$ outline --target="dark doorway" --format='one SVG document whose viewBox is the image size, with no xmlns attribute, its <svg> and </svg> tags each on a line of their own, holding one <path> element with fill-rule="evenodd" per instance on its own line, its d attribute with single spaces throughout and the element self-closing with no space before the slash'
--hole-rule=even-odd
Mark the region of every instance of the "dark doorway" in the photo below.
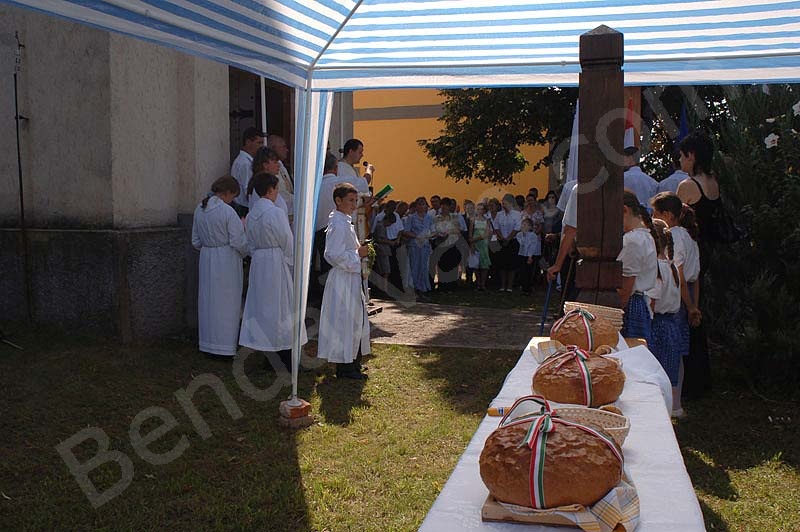
<svg viewBox="0 0 800 532">
<path fill-rule="evenodd" d="M 249 127 L 261 127 L 261 100 L 259 76 L 239 69 L 229 67 L 230 122 L 230 136 L 231 162 L 238 155 L 244 130 Z M 291 156 L 294 138 L 294 91 L 291 87 L 266 79 L 267 132 L 271 134 L 278 134 L 284 137 L 290 149 L 290 160 L 286 162 L 287 167 L 291 167 Z"/>
</svg>

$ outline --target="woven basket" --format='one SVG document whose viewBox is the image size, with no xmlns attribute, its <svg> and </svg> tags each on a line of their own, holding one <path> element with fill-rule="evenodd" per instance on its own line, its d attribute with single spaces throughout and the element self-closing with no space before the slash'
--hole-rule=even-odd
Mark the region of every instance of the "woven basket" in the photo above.
<svg viewBox="0 0 800 532">
<path fill-rule="evenodd" d="M 630 429 L 630 423 L 627 417 L 610 412 L 586 407 L 558 407 L 555 409 L 557 415 L 567 420 L 582 423 L 589 423 L 601 428 L 621 447 L 622 447 Z"/>
<path fill-rule="evenodd" d="M 623 325 L 623 319 L 624 311 L 621 309 L 579 302 L 568 301 L 564 303 L 564 312 L 566 313 L 577 308 L 579 308 L 610 321 L 612 325 L 621 329 Z"/>
</svg>

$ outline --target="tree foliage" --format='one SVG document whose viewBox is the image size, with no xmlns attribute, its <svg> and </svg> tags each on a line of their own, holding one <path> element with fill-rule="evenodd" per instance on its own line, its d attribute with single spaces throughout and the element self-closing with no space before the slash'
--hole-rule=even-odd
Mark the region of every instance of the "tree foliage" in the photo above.
<svg viewBox="0 0 800 532">
<path fill-rule="evenodd" d="M 530 164 L 520 152 L 520 146 L 541 144 L 554 146 L 570 136 L 577 89 L 562 89 L 555 87 L 537 88 L 466 89 L 446 90 L 440 92 L 445 98 L 443 115 L 439 119 L 444 125 L 439 138 L 418 140 L 436 166 L 445 168 L 447 175 L 457 181 L 478 180 L 482 182 L 503 185 L 512 183 L 514 174 L 522 171 Z M 532 163 L 532 170 L 551 164 L 553 149 L 546 156 Z"/>
<path fill-rule="evenodd" d="M 712 332 L 754 384 L 762 388 L 779 388 L 798 395 L 797 382 L 800 376 L 800 320 L 796 312 L 800 304 L 800 217 L 800 129 L 800 86 L 773 85 L 766 94 L 760 86 L 745 87 L 728 99 L 732 117 L 722 122 L 715 135 L 718 156 L 715 160 L 714 171 L 719 178 L 721 191 L 735 219 L 745 231 L 745 238 L 731 246 L 717 246 L 710 259 L 706 304 Z"/>
</svg>

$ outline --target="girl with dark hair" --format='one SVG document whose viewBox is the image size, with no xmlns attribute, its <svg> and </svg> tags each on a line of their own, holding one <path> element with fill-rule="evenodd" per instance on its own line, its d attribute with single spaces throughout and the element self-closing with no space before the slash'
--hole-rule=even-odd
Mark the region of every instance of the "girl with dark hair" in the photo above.
<svg viewBox="0 0 800 532">
<path fill-rule="evenodd" d="M 256 153 L 253 160 L 252 168 L 253 176 L 264 173 L 273 175 L 277 177 L 280 171 L 280 159 L 277 153 L 273 149 L 265 147 L 261 147 Z M 247 188 L 247 195 L 250 205 L 254 205 L 261 198 L 253 191 L 252 176 Z M 289 208 L 284 198 L 279 193 L 274 203 L 289 216 Z"/>
<path fill-rule="evenodd" d="M 251 207 L 246 221 L 248 242 L 251 250 L 252 260 L 249 273 L 249 281 L 240 334 L 240 344 L 265 353 L 276 353 L 287 371 L 291 371 L 291 351 L 293 336 L 293 277 L 289 268 L 293 263 L 293 238 L 286 213 L 275 205 L 278 194 L 278 177 L 272 174 L 258 173 L 251 181 L 252 189 L 259 198 Z M 301 323 L 303 344 L 307 342 L 305 326 Z"/>
<path fill-rule="evenodd" d="M 699 277 L 701 270 L 701 254 L 697 241 L 698 229 L 692 208 L 683 204 L 676 194 L 663 192 L 656 195 L 651 201 L 655 217 L 662 220 L 669 226 L 674 244 L 674 256 L 673 261 L 679 273 L 681 293 L 680 324 L 682 333 L 681 340 L 683 355 L 679 383 L 683 382 L 684 367 L 688 379 L 706 375 L 710 384 L 710 370 L 706 351 L 697 352 L 692 346 L 692 336 L 697 334 L 697 328 L 701 326 L 702 316 L 698 303 L 700 295 Z"/>
<path fill-rule="evenodd" d="M 623 226 L 624 232 L 622 250 L 617 258 L 622 264 L 622 286 L 618 291 L 624 312 L 622 335 L 627 338 L 644 338 L 649 345 L 651 341 L 651 330 L 652 312 L 645 294 L 649 290 L 655 286 L 658 269 L 657 255 L 655 245 L 655 234 L 650 216 L 645 207 L 641 205 L 633 192 L 626 189 L 623 194 Z"/>
<path fill-rule="evenodd" d="M 192 229 L 192 245 L 200 251 L 199 267 L 198 314 L 199 349 L 203 352 L 219 356 L 234 357 L 238 347 L 239 320 L 243 285 L 242 257 L 247 255 L 247 241 L 241 220 L 230 204 L 240 194 L 239 182 L 231 176 L 227 175 L 216 180 L 211 187 L 212 195 L 205 198 L 195 210 Z"/>
<path fill-rule="evenodd" d="M 688 352 L 688 344 L 684 330 L 687 325 L 684 317 L 680 314 L 681 302 L 680 275 L 672 261 L 674 256 L 674 245 L 670 230 L 664 220 L 654 219 L 653 224 L 656 231 L 656 247 L 658 255 L 658 273 L 655 287 L 645 294 L 652 299 L 653 317 L 649 349 L 661 364 L 670 379 L 673 394 L 672 413 L 673 417 L 680 417 L 684 414 L 681 407 L 680 394 L 682 359 Z"/>
</svg>

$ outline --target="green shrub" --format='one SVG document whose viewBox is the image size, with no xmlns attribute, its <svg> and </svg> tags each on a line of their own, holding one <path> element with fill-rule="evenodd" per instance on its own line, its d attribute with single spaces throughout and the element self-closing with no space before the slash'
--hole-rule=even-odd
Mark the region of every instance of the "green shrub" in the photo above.
<svg viewBox="0 0 800 532">
<path fill-rule="evenodd" d="M 728 102 L 733 116 L 720 125 L 716 138 L 719 156 L 715 162 L 715 172 L 719 179 L 724 199 L 736 221 L 744 231 L 744 238 L 730 246 L 719 246 L 711 253 L 704 304 L 712 338 L 722 345 L 724 356 L 730 357 L 757 389 L 799 396 L 797 384 L 800 374 L 800 135 L 800 86 L 773 85 L 767 95 L 760 86 L 748 88 Z M 770 135 L 777 135 L 777 144 L 766 145 Z"/>
</svg>

